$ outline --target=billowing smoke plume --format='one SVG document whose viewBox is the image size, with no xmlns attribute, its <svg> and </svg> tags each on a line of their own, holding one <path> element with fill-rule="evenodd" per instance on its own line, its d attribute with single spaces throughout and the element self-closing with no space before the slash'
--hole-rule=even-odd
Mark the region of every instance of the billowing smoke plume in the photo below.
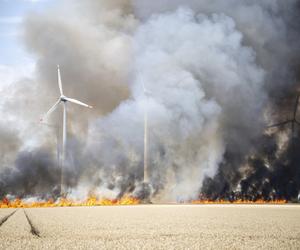
<svg viewBox="0 0 300 250">
<path fill-rule="evenodd" d="M 148 113 L 149 153 L 148 160 L 153 199 L 166 200 L 182 200 L 197 199 L 200 194 L 212 199 L 241 197 L 251 199 L 276 197 L 290 199 L 296 197 L 300 189 L 299 171 L 296 167 L 299 161 L 295 153 L 298 143 L 289 139 L 287 130 L 277 133 L 278 129 L 266 130 L 267 125 L 287 119 L 283 112 L 293 108 L 299 74 L 299 49 L 296 44 L 299 34 L 299 7 L 296 0 L 284 1 L 211 1 L 177 0 L 153 1 L 107 0 L 65 1 L 61 7 L 41 14 L 31 14 L 24 23 L 24 43 L 37 60 L 34 79 L 22 80 L 14 84 L 13 99 L 18 95 L 19 101 L 8 98 L 0 105 L 9 107 L 1 111 L 6 117 L 13 115 L 11 129 L 0 126 L 1 150 L 2 158 L 1 195 L 10 194 L 19 196 L 34 195 L 42 197 L 55 196 L 60 179 L 56 151 L 60 152 L 60 136 L 55 137 L 61 123 L 60 109 L 50 120 L 54 127 L 42 128 L 32 124 L 57 100 L 59 94 L 56 77 L 56 64 L 60 64 L 65 94 L 84 101 L 96 107 L 92 112 L 78 107 L 70 107 L 70 113 L 66 180 L 71 196 L 82 197 L 92 192 L 106 196 L 119 197 L 126 193 L 137 194 L 143 179 L 144 112 Z M 26 102 L 21 107 L 19 100 Z M 22 91 L 25 85 L 28 92 Z M 31 182 L 36 177 L 39 181 Z"/>
</svg>

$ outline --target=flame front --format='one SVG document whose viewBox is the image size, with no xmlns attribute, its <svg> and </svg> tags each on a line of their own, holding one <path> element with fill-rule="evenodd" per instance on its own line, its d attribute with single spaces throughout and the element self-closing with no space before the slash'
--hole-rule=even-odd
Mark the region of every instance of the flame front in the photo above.
<svg viewBox="0 0 300 250">
<path fill-rule="evenodd" d="M 70 199 L 64 198 L 60 198 L 55 201 L 52 198 L 47 201 L 27 202 L 21 199 L 17 199 L 11 200 L 4 198 L 0 203 L 0 208 L 27 208 L 50 207 L 67 207 L 90 206 L 110 206 L 133 205 L 137 205 L 141 203 L 139 199 L 129 196 L 125 196 L 120 199 L 109 199 L 105 198 L 99 199 L 95 196 L 89 196 L 86 200 L 81 202 Z M 193 200 L 189 202 L 184 202 L 190 204 L 284 204 L 288 202 L 285 200 L 274 200 L 266 201 L 261 199 L 253 201 L 249 200 L 237 200 L 233 201 L 225 200 L 206 200 Z"/>
<path fill-rule="evenodd" d="M 262 199 L 254 200 L 255 201 L 249 200 L 245 200 L 240 199 L 232 201 L 226 200 L 215 200 L 217 201 L 209 200 L 192 200 L 191 203 L 194 204 L 284 204 L 288 202 L 285 200 L 273 200 L 267 201 Z"/>
<path fill-rule="evenodd" d="M 82 202 L 75 201 L 71 199 L 63 198 L 61 198 L 56 201 L 52 199 L 47 200 L 49 201 L 27 202 L 20 199 L 8 200 L 10 199 L 5 198 L 1 201 L 0 202 L 0 208 L 26 208 L 49 207 L 64 207 L 87 206 L 103 206 L 126 205 L 136 205 L 140 203 L 140 200 L 136 198 L 129 196 L 125 196 L 120 199 L 108 199 L 104 198 L 102 199 L 98 199 L 94 196 L 91 196 L 84 201 Z"/>
</svg>

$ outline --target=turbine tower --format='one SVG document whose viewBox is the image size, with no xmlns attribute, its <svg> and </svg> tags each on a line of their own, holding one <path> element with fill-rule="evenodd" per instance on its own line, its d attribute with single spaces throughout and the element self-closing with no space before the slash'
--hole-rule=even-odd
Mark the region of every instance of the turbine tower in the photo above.
<svg viewBox="0 0 300 250">
<path fill-rule="evenodd" d="M 63 105 L 63 131 L 62 136 L 63 138 L 62 143 L 61 164 L 61 195 L 64 195 L 64 169 L 66 161 L 66 157 L 67 129 L 67 102 L 73 103 L 79 105 L 89 108 L 92 108 L 92 106 L 86 104 L 80 101 L 65 96 L 63 92 L 61 77 L 59 65 L 57 65 L 58 79 L 58 85 L 60 93 L 60 96 L 56 103 L 53 105 L 41 120 L 42 121 L 46 119 L 58 106 L 61 102 Z"/>
<path fill-rule="evenodd" d="M 149 179 L 148 164 L 148 98 L 150 93 L 145 87 L 145 85 L 143 79 L 141 79 L 142 84 L 143 88 L 143 92 L 146 98 L 146 101 L 144 109 L 144 174 L 143 179 L 144 177 L 144 183 L 149 183 Z"/>
</svg>

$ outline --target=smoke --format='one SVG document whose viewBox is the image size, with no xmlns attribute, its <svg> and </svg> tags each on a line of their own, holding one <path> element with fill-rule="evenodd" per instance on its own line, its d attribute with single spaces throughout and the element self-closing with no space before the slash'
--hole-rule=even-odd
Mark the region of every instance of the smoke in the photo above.
<svg viewBox="0 0 300 250">
<path fill-rule="evenodd" d="M 98 20 L 90 11 L 94 11 L 93 7 L 88 5 L 88 1 L 80 5 L 70 2 L 66 11 L 70 12 L 70 16 L 53 18 L 58 13 L 38 14 L 28 17 L 25 24 L 25 42 L 28 48 L 38 59 L 37 63 L 39 80 L 43 82 L 42 87 L 56 97 L 58 93 L 55 69 L 57 64 L 61 64 L 65 95 L 91 102 L 96 108 L 97 115 L 112 111 L 121 101 L 127 98 L 129 94 L 127 86 L 128 70 L 131 54 L 131 38 L 130 33 L 135 25 L 134 20 L 127 16 L 122 19 L 121 9 L 109 11 L 110 4 L 107 10 L 105 5 L 98 7 L 101 15 L 108 10 L 107 17 L 103 16 L 103 19 Z M 85 9 L 75 17 L 71 13 L 81 7 Z M 89 16 L 84 11 L 88 6 Z M 96 1 L 89 2 L 96 5 Z M 38 34 L 39 39 L 35 39 Z"/>
<path fill-rule="evenodd" d="M 6 195 L 8 194 L 17 196 L 21 198 L 29 196 L 34 196 L 44 198 L 48 198 L 57 196 L 59 194 L 59 190 L 56 185 L 59 183 L 60 174 L 59 176 L 60 170 L 56 166 L 52 160 L 52 158 L 47 151 L 41 149 L 40 151 L 32 152 L 20 152 L 16 160 L 14 169 L 7 168 L 2 172 L 0 180 L 0 196 Z"/>
<path fill-rule="evenodd" d="M 2 194 L 49 196 L 59 183 L 57 157 L 56 129 L 32 126 L 32 121 L 37 120 L 58 98 L 56 65 L 60 64 L 65 95 L 84 101 L 95 107 L 92 112 L 69 104 L 68 143 L 68 163 L 66 174 L 70 195 L 80 197 L 91 192 L 112 197 L 120 197 L 126 193 L 137 194 L 143 185 L 143 133 L 144 111 L 148 112 L 149 144 L 149 167 L 152 198 L 160 200 L 186 200 L 198 198 L 201 193 L 213 199 L 232 196 L 232 192 L 240 189 L 244 197 L 268 198 L 272 195 L 282 198 L 292 199 L 300 189 L 299 171 L 295 174 L 298 157 L 291 157 L 298 144 L 287 141 L 281 145 L 280 136 L 275 130 L 266 134 L 266 126 L 281 119 L 292 104 L 299 74 L 299 49 L 296 42 L 299 38 L 299 5 L 296 0 L 280 1 L 196 0 L 132 1 L 128 0 L 74 1 L 64 0 L 60 6 L 42 13 L 31 13 L 26 19 L 24 25 L 24 44 L 36 59 L 35 71 L 31 79 L 22 79 L 12 85 L 13 93 L 1 103 L 3 117 L 13 116 L 11 129 L 0 125 L 1 151 L 1 168 L 9 178 L 1 178 Z M 49 121 L 61 127 L 61 110 L 57 110 Z M 28 185 L 27 179 L 37 175 L 42 181 Z M 283 181 L 277 177 L 289 169 Z M 289 191 L 283 186 L 289 182 Z M 143 83 L 147 93 L 143 92 Z"/>
<path fill-rule="evenodd" d="M 261 89 L 263 81 L 263 71 L 254 64 L 254 53 L 251 49 L 241 45 L 241 35 L 235 28 L 233 20 L 223 15 L 214 15 L 210 17 L 202 15 L 196 15 L 189 9 L 180 9 L 174 13 L 153 16 L 150 20 L 139 28 L 134 39 L 136 45 L 135 52 L 136 58 L 133 72 L 140 72 L 140 77 L 136 77 L 132 86 L 133 99 L 122 104 L 110 116 L 100 119 L 100 131 L 105 131 L 105 138 L 110 137 L 122 144 L 129 144 L 138 155 L 142 155 L 143 141 L 143 112 L 146 105 L 148 110 L 150 146 L 150 165 L 155 166 L 153 170 L 157 186 L 169 185 L 167 193 L 173 195 L 167 198 L 185 199 L 192 198 L 197 194 L 206 175 L 212 177 L 215 173 L 224 153 L 224 143 L 232 138 L 227 137 L 233 136 L 232 123 L 240 128 L 240 133 L 237 137 L 245 135 L 253 136 L 253 127 L 258 127 L 258 121 L 252 122 L 251 117 L 260 110 L 262 98 Z M 110 160 L 105 165 L 118 164 L 110 147 L 106 146 L 110 144 L 105 141 L 104 145 L 91 146 L 108 155 Z M 142 93 L 142 80 L 150 93 L 148 98 Z M 236 106 L 236 102 L 241 103 L 246 102 L 248 106 Z M 247 144 L 250 139 L 244 136 L 244 141 L 240 144 Z M 123 151 L 118 149 L 117 156 Z"/>
</svg>

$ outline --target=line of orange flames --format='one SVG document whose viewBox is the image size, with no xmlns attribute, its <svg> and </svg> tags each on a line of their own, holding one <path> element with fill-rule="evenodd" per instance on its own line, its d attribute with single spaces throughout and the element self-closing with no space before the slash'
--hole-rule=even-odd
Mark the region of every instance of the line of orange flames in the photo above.
<svg viewBox="0 0 300 250">
<path fill-rule="evenodd" d="M 27 202 L 20 199 L 16 199 L 11 201 L 5 198 L 1 201 L 0 202 L 0 208 L 26 208 L 49 207 L 66 207 L 89 206 L 102 206 L 125 205 L 136 205 L 140 203 L 140 200 L 133 197 L 127 196 L 124 197 L 120 199 L 98 199 L 95 197 L 89 197 L 86 201 L 80 202 L 75 201 L 70 199 L 62 198 L 61 198 L 57 201 L 55 201 L 51 199 L 47 201 L 31 202 Z"/>
<path fill-rule="evenodd" d="M 60 198 L 57 202 L 51 199 L 47 201 L 41 202 L 43 201 L 35 202 L 27 202 L 20 199 L 16 199 L 11 201 L 5 198 L 0 202 L 0 208 L 27 208 L 50 207 L 67 207 L 90 206 L 113 206 L 120 205 L 118 206 L 125 205 L 137 205 L 141 203 L 139 199 L 133 197 L 127 196 L 122 197 L 124 198 L 118 199 L 98 199 L 95 197 L 90 197 L 85 201 L 81 202 L 77 202 L 70 199 Z M 260 200 L 253 201 L 245 200 L 236 200 L 232 202 L 231 201 L 223 200 L 214 201 L 208 200 L 194 200 L 188 203 L 191 204 L 284 204 L 288 202 L 285 200 L 274 200 L 270 201 Z"/>
<path fill-rule="evenodd" d="M 266 201 L 262 199 L 259 199 L 254 201 L 246 200 L 241 200 L 242 199 L 233 201 L 223 200 L 214 201 L 208 200 L 194 200 L 190 203 L 195 204 L 283 204 L 287 203 L 287 200 L 274 200 Z"/>
</svg>

